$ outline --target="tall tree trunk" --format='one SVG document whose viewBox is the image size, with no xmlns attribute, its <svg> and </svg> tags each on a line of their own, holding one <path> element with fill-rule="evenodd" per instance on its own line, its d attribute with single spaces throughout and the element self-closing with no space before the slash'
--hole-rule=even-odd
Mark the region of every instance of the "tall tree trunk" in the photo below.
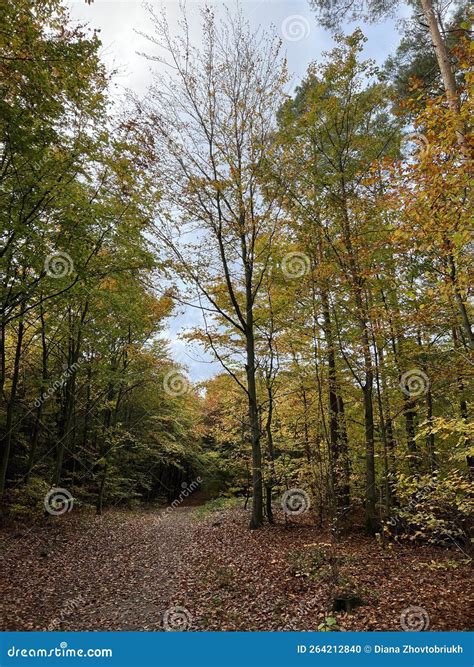
<svg viewBox="0 0 474 667">
<path fill-rule="evenodd" d="M 416 430 L 415 426 L 417 413 L 415 408 L 416 404 L 416 400 L 409 397 L 404 394 L 403 402 L 404 406 L 405 425 L 407 445 L 407 450 L 410 468 L 415 472 L 417 471 L 419 462 L 419 454 L 415 439 L 416 434 Z"/>
<path fill-rule="evenodd" d="M 464 379 L 461 373 L 458 373 L 457 382 L 459 393 L 459 413 L 464 422 L 467 424 L 469 419 L 469 414 L 467 401 L 465 395 L 465 384 Z M 474 456 L 466 455 L 466 462 L 471 479 L 474 480 Z M 453 327 L 452 333 L 454 346 L 455 350 L 458 350 L 460 346 L 459 335 L 456 327 Z M 464 439 L 464 444 L 467 451 L 470 445 L 470 439 L 466 436 Z"/>
<path fill-rule="evenodd" d="M 351 469 L 349 455 L 349 449 L 347 433 L 347 428 L 345 414 L 344 400 L 340 394 L 338 394 L 338 436 L 339 440 L 340 456 L 342 464 L 342 474 L 341 499 L 345 509 L 349 508 L 351 500 L 350 497 L 350 473 Z"/>
<path fill-rule="evenodd" d="M 309 434 L 308 413 L 308 402 L 306 390 L 302 382 L 301 387 L 303 407 L 303 433 L 304 437 L 303 446 L 306 457 L 308 464 L 311 464 L 312 457 L 311 456 L 311 451 Z"/>
<path fill-rule="evenodd" d="M 427 454 L 429 470 L 432 472 L 436 469 L 437 465 L 435 450 L 435 438 L 434 433 L 429 432 L 426 439 L 427 450 Z M 431 427 L 433 423 L 433 400 L 430 385 L 428 385 L 426 394 L 427 416 L 427 424 Z M 421 352 L 421 358 L 423 358 L 423 343 L 421 331 L 417 330 L 417 342 Z M 428 369 L 425 363 L 422 361 L 421 366 L 422 371 L 428 376 Z"/>
<path fill-rule="evenodd" d="M 433 472 L 437 467 L 437 461 L 435 447 L 435 436 L 433 432 L 429 432 L 427 436 L 427 440 L 426 440 L 428 456 L 430 471 Z M 432 394 L 429 388 L 426 396 L 427 406 L 427 422 L 431 427 L 433 423 L 433 403 Z"/>
<path fill-rule="evenodd" d="M 372 357 L 370 345 L 369 320 L 369 313 L 364 286 L 365 280 L 361 274 L 352 241 L 351 229 L 344 175 L 341 180 L 341 205 L 343 238 L 348 258 L 348 267 L 356 308 L 360 339 L 360 344 L 364 362 L 364 381 L 362 385 L 364 409 L 365 450 L 366 466 L 366 486 L 365 491 L 366 529 L 369 534 L 375 534 L 378 523 L 376 512 L 376 496 L 377 498 L 375 467 L 374 421 L 373 402 L 373 383 L 374 379 Z M 340 163 L 341 174 L 344 174 L 344 165 Z"/>
<path fill-rule="evenodd" d="M 331 491 L 334 503 L 335 515 L 341 505 L 341 484 L 340 482 L 341 474 L 339 458 L 340 453 L 339 446 L 338 410 L 339 410 L 337 391 L 336 364 L 335 360 L 334 347 L 328 297 L 325 289 L 323 288 L 320 293 L 324 325 L 323 326 L 327 349 L 328 381 L 328 403 L 329 425 L 329 451 L 330 473 Z"/>
<path fill-rule="evenodd" d="M 427 22 L 436 57 L 444 86 L 448 103 L 451 109 L 457 114 L 459 114 L 459 98 L 457 93 L 455 77 L 453 71 L 446 46 L 443 39 L 433 5 L 432 0 L 419 0 Z M 465 135 L 462 128 L 458 127 L 456 131 L 457 142 L 463 152 L 467 153 L 468 149 Z"/>
<path fill-rule="evenodd" d="M 248 312 L 247 316 L 246 357 L 246 368 L 248 399 L 248 404 L 252 452 L 252 485 L 253 493 L 252 514 L 250 522 L 250 529 L 258 529 L 263 523 L 263 499 L 262 476 L 262 463 L 257 393 L 255 371 L 255 353 L 253 327 L 253 312 Z"/>
<path fill-rule="evenodd" d="M 364 408 L 365 437 L 366 449 L 366 529 L 369 534 L 375 534 L 377 527 L 376 502 L 375 452 L 374 435 L 374 422 L 372 392 L 373 392 L 373 373 L 368 367 L 368 356 L 365 362 L 366 366 L 365 381 L 363 388 Z"/>
<path fill-rule="evenodd" d="M 5 381 L 6 363 L 6 322 L 4 316 L 1 320 L 0 341 L 0 392 L 4 393 L 3 392 L 4 385 Z"/>
<path fill-rule="evenodd" d="M 102 515 L 104 499 L 105 487 L 107 476 L 108 463 L 107 460 L 104 463 L 101 477 L 97 499 L 96 504 L 96 513 L 98 516 Z"/>
<path fill-rule="evenodd" d="M 41 388 L 40 392 L 39 403 L 35 417 L 35 421 L 28 458 L 27 471 L 25 477 L 25 482 L 29 481 L 34 465 L 35 457 L 41 431 L 41 421 L 44 402 L 44 395 L 48 387 L 48 350 L 46 338 L 46 329 L 43 305 L 41 302 L 40 304 L 41 337 L 42 351 L 42 355 Z"/>
<path fill-rule="evenodd" d="M 385 376 L 385 357 L 383 347 L 374 336 L 374 345 L 377 355 L 377 392 L 379 404 L 380 420 L 384 450 L 384 463 L 385 477 L 384 481 L 386 510 L 388 515 L 393 504 L 395 494 L 394 479 L 396 470 L 395 465 L 395 442 L 392 417 L 391 412 L 387 386 Z"/>
<path fill-rule="evenodd" d="M 273 397 L 272 388 L 267 386 L 268 402 L 268 412 L 265 427 L 270 463 L 270 475 L 266 485 L 266 512 L 268 521 L 272 524 L 274 523 L 272 507 L 272 490 L 275 483 L 275 453 L 274 448 L 272 427 L 273 413 Z"/>
<path fill-rule="evenodd" d="M 329 421 L 329 436 L 328 447 L 329 451 L 330 489 L 334 508 L 333 515 L 337 517 L 340 511 L 349 504 L 349 469 L 347 433 L 345 427 L 345 421 L 343 411 L 343 402 L 338 391 L 338 386 L 333 328 L 327 284 L 324 281 L 319 290 L 323 320 L 323 331 L 326 344 L 326 355 L 328 374 L 328 388 L 327 401 Z M 324 261 L 323 241 L 320 220 L 316 226 L 317 249 L 316 265 Z M 315 301 L 313 288 L 313 313 L 315 310 Z"/>
<path fill-rule="evenodd" d="M 56 487 L 61 481 L 64 453 L 69 443 L 73 436 L 74 411 L 75 401 L 77 369 L 81 350 L 82 338 L 82 328 L 88 311 L 89 305 L 87 301 L 82 309 L 81 316 L 77 325 L 77 333 L 74 337 L 74 317 L 69 308 L 69 328 L 70 334 L 68 352 L 68 357 L 67 376 L 65 384 L 64 400 L 62 414 L 60 424 L 60 435 L 58 439 L 56 451 L 56 460 L 53 483 Z"/>
<path fill-rule="evenodd" d="M 68 351 L 67 374 L 64 389 L 64 396 L 60 421 L 59 435 L 56 447 L 56 459 L 54 473 L 52 482 L 54 486 L 58 486 L 61 482 L 64 454 L 70 439 L 71 430 L 73 422 L 73 416 L 75 397 L 75 377 L 76 373 L 73 369 L 76 357 L 73 341 L 70 338 Z"/>
<path fill-rule="evenodd" d="M 376 351 L 375 377 L 376 381 L 376 391 L 381 437 L 383 448 L 383 463 L 384 467 L 383 484 L 383 491 L 386 514 L 389 515 L 391 504 L 391 494 L 389 478 L 389 472 L 388 439 L 382 399 L 381 380 L 381 369 L 379 361 L 379 348 L 374 335 L 373 340 L 373 344 Z"/>
<path fill-rule="evenodd" d="M 381 294 L 385 310 L 390 327 L 390 339 L 393 355 L 398 373 L 399 385 L 401 388 L 402 365 L 404 336 L 402 331 L 395 329 L 391 313 L 391 309 L 395 311 L 398 321 L 400 321 L 399 305 L 396 293 L 392 292 L 391 299 L 394 303 L 390 306 L 382 289 Z M 407 395 L 402 390 L 403 410 L 405 421 L 406 442 L 409 464 L 412 470 L 416 471 L 418 463 L 418 453 L 415 438 L 416 433 L 415 429 L 416 415 L 416 401 Z"/>
<path fill-rule="evenodd" d="M 15 410 L 21 357 L 24 332 L 24 315 L 26 307 L 26 302 L 23 302 L 21 308 L 13 368 L 12 383 L 9 398 L 7 403 L 6 414 L 5 432 L 2 439 L 0 453 L 0 497 L 3 495 L 6 483 L 7 472 L 10 456 L 13 431 L 13 421 Z"/>
<path fill-rule="evenodd" d="M 449 252 L 448 257 L 450 272 L 450 278 L 456 302 L 461 318 L 463 329 L 469 345 L 471 349 L 474 349 L 474 336 L 465 302 L 458 283 L 456 266 L 453 254 Z"/>
</svg>

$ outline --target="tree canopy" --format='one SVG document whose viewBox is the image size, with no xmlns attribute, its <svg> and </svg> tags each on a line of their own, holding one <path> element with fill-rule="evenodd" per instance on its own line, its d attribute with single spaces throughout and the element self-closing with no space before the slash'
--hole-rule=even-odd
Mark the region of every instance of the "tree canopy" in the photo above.
<svg viewBox="0 0 474 667">
<path fill-rule="evenodd" d="M 140 500 L 172 503 L 184 486 L 199 478 L 204 493 L 240 495 L 250 504 L 250 528 L 274 522 L 275 500 L 297 513 L 309 508 L 337 534 L 359 519 L 368 533 L 436 541 L 466 540 L 474 456 L 472 445 L 472 235 L 469 188 L 472 147 L 472 51 L 466 37 L 466 6 L 445 18 L 429 0 L 413 3 L 414 19 L 384 69 L 362 56 L 365 38 L 361 29 L 334 35 L 334 47 L 310 65 L 293 94 L 286 94 L 287 66 L 277 34 L 252 29 L 241 10 L 218 17 L 210 7 L 201 11 L 201 44 L 193 43 L 185 8 L 176 35 L 163 15 L 150 10 L 147 61 L 155 75 L 146 96 L 130 95 L 119 107 L 110 100 L 112 73 L 101 63 L 99 35 L 86 26 L 73 25 L 61 0 L 7 0 L 2 4 L 0 133 L 1 305 L 0 490 L 4 514 L 26 515 L 33 505 L 41 510 L 47 489 L 59 489 L 100 514 L 106 507 Z M 172 356 L 165 332 L 171 318 L 183 307 L 200 311 L 200 323 L 185 336 L 220 363 L 220 372 L 205 382 L 193 381 Z M 313 2 L 326 24 L 366 12 L 376 21 L 394 7 L 378 1 L 366 3 Z"/>
</svg>

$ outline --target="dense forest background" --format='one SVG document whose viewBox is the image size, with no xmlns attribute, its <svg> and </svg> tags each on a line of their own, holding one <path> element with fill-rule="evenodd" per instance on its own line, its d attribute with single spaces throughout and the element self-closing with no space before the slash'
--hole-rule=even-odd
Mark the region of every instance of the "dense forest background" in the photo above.
<svg viewBox="0 0 474 667">
<path fill-rule="evenodd" d="M 171 32 L 165 16 L 150 9 L 149 49 L 143 64 L 155 66 L 155 80 L 144 98 L 131 95 L 118 107 L 109 93 L 115 76 L 101 64 L 99 36 L 89 28 L 73 24 L 60 0 L 5 0 L 0 7 L 0 134 L 1 301 L 0 488 L 2 517 L 19 521 L 44 511 L 59 514 L 72 506 L 103 508 L 143 501 L 173 502 L 186 489 L 247 498 L 251 529 L 273 521 L 275 506 L 295 515 L 308 509 L 336 534 L 359 521 L 370 534 L 466 545 L 474 464 L 472 413 L 472 229 L 469 193 L 472 50 L 467 3 L 413 2 L 413 16 L 405 22 L 399 49 L 381 69 L 361 57 L 365 37 L 358 28 L 345 35 L 337 31 L 347 14 L 343 3 L 313 2 L 321 21 L 335 30 L 335 47 L 311 67 L 292 95 L 285 94 L 288 73 L 279 35 L 252 32 L 239 8 L 217 18 L 211 8 L 201 11 L 202 43 L 193 45 L 184 13 L 178 35 Z M 222 372 L 206 382 L 194 385 L 171 357 L 163 333 L 167 319 L 183 306 L 201 309 L 203 325 L 187 335 L 221 362 Z M 356 8 L 355 17 L 382 21 L 390 7 L 374 1 Z"/>
</svg>

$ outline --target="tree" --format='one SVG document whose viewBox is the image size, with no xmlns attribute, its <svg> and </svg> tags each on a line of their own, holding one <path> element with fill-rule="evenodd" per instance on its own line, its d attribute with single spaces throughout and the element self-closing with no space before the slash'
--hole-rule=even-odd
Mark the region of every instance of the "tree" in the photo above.
<svg viewBox="0 0 474 667">
<path fill-rule="evenodd" d="M 397 112 L 408 112 L 405 102 L 410 99 L 410 111 L 420 111 L 425 101 L 424 97 L 419 99 L 419 103 L 415 108 L 413 96 L 413 83 L 417 82 L 417 90 L 422 89 L 425 94 L 435 98 L 443 92 L 443 83 L 431 41 L 425 25 L 414 15 L 411 20 L 407 21 L 403 36 L 395 54 L 387 59 L 384 69 L 384 73 L 394 86 L 394 96 L 397 106 Z M 450 55 L 451 62 L 456 79 L 456 85 L 458 90 L 462 84 L 462 71 L 459 66 L 459 60 L 456 55 L 457 51 L 456 47 L 467 33 L 465 26 L 468 19 L 468 6 L 460 6 L 449 21 L 444 31 L 446 46 Z"/>
<path fill-rule="evenodd" d="M 137 104 L 138 124 L 150 162 L 163 184 L 163 198 L 157 234 L 169 248 L 180 276 L 193 290 L 189 299 L 202 310 L 204 320 L 204 335 L 210 347 L 247 396 L 252 447 L 253 501 L 251 528 L 259 528 L 263 519 L 262 486 L 262 461 L 256 374 L 256 336 L 255 303 L 262 286 L 275 229 L 278 224 L 278 213 L 273 200 L 263 200 L 260 178 L 261 167 L 272 131 L 275 114 L 281 101 L 281 87 L 285 80 L 285 65 L 279 58 L 279 43 L 276 38 L 252 32 L 240 13 L 227 16 L 227 23 L 220 25 L 209 7 L 202 12 L 203 49 L 192 46 L 186 15 L 180 23 L 181 33 L 177 38 L 172 36 L 164 16 L 158 16 L 151 12 L 156 34 L 147 37 L 154 46 L 165 50 L 167 58 L 152 54 L 149 59 L 172 67 L 173 75 L 165 76 L 156 72 L 156 81 L 145 102 Z M 240 347 L 244 351 L 245 383 L 233 369 L 233 352 Z"/>
<path fill-rule="evenodd" d="M 100 44 L 97 35 L 80 26 L 71 26 L 67 12 L 58 0 L 5 2 L 0 10 L 5 28 L 0 35 L 1 100 L 0 105 L 1 158 L 0 189 L 2 238 L 1 261 L 1 314 L 0 489 L 5 507 L 26 485 L 46 490 L 49 484 L 80 488 L 87 502 L 93 496 L 99 513 L 108 498 L 127 499 L 126 487 L 139 485 L 139 495 L 156 493 L 160 483 L 151 473 L 154 462 L 170 495 L 199 460 L 197 435 L 195 445 L 191 444 L 196 402 L 192 395 L 177 397 L 166 391 L 167 372 L 177 373 L 163 344 L 150 343 L 160 332 L 173 306 L 165 288 L 158 294 L 152 284 L 163 269 L 158 244 L 149 239 L 158 196 L 155 185 L 140 170 L 140 153 L 127 127 L 111 111 L 107 94 L 109 77 L 98 55 Z M 136 455 L 136 464 L 123 452 L 129 449 Z M 140 427 L 134 423 L 134 411 L 141 413 Z"/>
<path fill-rule="evenodd" d="M 4 388 L 7 368 L 6 351 L 8 322 L 17 321 L 13 344 L 15 351 L 11 383 L 5 396 L 6 418 L 1 440 L 0 493 L 3 492 L 10 453 L 14 414 L 16 406 L 19 373 L 27 316 L 46 301 L 71 289 L 78 280 L 70 253 L 84 233 L 85 209 L 78 215 L 80 206 L 84 204 L 85 186 L 77 180 L 85 177 L 84 159 L 95 157 L 102 133 L 95 124 L 105 108 L 104 90 L 107 82 L 104 69 L 98 58 L 99 43 L 96 35 L 87 36 L 82 28 L 68 29 L 67 14 L 59 2 L 38 3 L 33 0 L 3 3 L 1 11 L 5 28 L 0 38 L 0 63 L 2 82 L 2 102 L 0 108 L 1 158 L 0 190 L 2 239 L 1 260 L 1 373 L 0 386 Z M 102 238 L 99 234 L 87 254 L 96 252 Z M 74 222 L 71 226 L 71 211 L 77 206 Z M 58 273 L 61 279 L 57 283 L 49 277 Z"/>
<path fill-rule="evenodd" d="M 459 97 L 454 73 L 446 43 L 443 22 L 443 11 L 441 3 L 431 0 L 410 0 L 416 14 L 420 10 L 428 29 L 449 106 L 456 115 L 459 110 Z M 369 20 L 376 21 L 393 14 L 397 4 L 383 0 L 359 0 L 355 2 L 348 0 L 336 3 L 331 0 L 311 0 L 312 6 L 319 10 L 321 19 L 324 25 L 331 27 L 338 26 L 345 17 L 352 19 L 365 18 Z M 465 137 L 465 130 L 458 118 L 457 137 L 458 144 L 466 155 L 468 147 Z"/>
<path fill-rule="evenodd" d="M 330 278 L 338 281 L 338 290 L 343 290 L 347 297 L 345 318 L 358 334 L 359 342 L 352 363 L 347 352 L 341 349 L 344 360 L 363 393 L 366 454 L 366 506 L 368 531 L 374 532 L 376 527 L 375 427 L 373 402 L 374 380 L 374 361 L 372 343 L 372 294 L 377 273 L 375 267 L 379 261 L 377 243 L 369 248 L 362 239 L 372 231 L 367 214 L 372 196 L 362 181 L 369 174 L 372 161 L 394 149 L 397 132 L 396 124 L 388 118 L 386 90 L 381 83 L 375 82 L 363 87 L 362 75 L 376 77 L 377 71 L 370 63 L 360 63 L 357 58 L 364 40 L 359 30 L 351 36 L 338 39 L 340 45 L 331 52 L 322 66 L 312 68 L 293 100 L 289 100 L 280 113 L 280 148 L 275 158 L 283 161 L 286 168 L 283 173 L 292 180 L 285 190 L 285 203 L 291 212 L 297 215 L 297 233 L 314 266 L 318 265 L 318 272 L 312 274 L 323 315 L 322 329 L 327 353 L 329 444 L 333 488 L 339 507 L 344 505 L 343 499 L 347 494 L 347 447 L 335 352 L 335 334 L 330 305 L 331 296 L 328 277 L 335 263 L 338 267 L 337 275 Z"/>
</svg>

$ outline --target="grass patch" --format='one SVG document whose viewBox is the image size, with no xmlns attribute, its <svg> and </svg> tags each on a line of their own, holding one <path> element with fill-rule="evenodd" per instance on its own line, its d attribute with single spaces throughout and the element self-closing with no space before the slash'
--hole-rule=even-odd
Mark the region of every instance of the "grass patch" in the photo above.
<svg viewBox="0 0 474 667">
<path fill-rule="evenodd" d="M 219 497 L 208 501 L 195 509 L 194 515 L 197 520 L 201 520 L 212 515 L 217 512 L 243 506 L 243 498 L 231 497 Z"/>
</svg>

